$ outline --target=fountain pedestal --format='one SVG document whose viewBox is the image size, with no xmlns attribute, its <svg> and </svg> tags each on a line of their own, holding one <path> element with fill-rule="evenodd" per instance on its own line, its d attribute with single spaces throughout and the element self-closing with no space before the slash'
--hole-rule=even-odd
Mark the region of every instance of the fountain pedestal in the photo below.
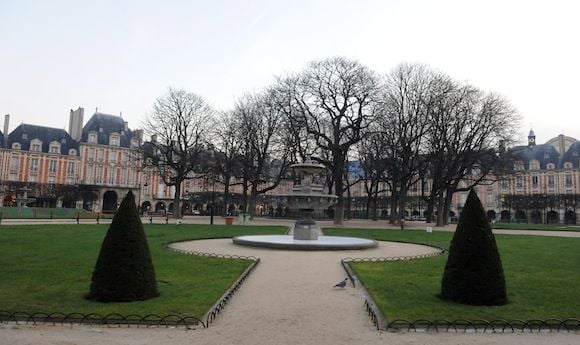
<svg viewBox="0 0 580 345">
<path fill-rule="evenodd" d="M 293 239 L 297 240 L 317 240 L 320 232 L 320 230 L 312 218 L 312 209 L 301 209 L 302 217 L 295 222 Z"/>
</svg>

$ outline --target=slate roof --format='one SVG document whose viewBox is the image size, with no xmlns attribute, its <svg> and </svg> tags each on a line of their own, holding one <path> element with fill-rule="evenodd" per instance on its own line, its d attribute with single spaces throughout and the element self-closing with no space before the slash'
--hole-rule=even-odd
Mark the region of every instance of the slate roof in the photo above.
<svg viewBox="0 0 580 345">
<path fill-rule="evenodd" d="M 0 130 L 0 148 L 3 148 L 4 146 L 4 136 L 2 132 Z"/>
<path fill-rule="evenodd" d="M 570 162 L 572 163 L 574 168 L 580 168 L 580 141 L 578 142 L 573 143 L 563 156 L 562 161 L 563 163 Z"/>
<path fill-rule="evenodd" d="M 552 145 L 546 144 L 539 144 L 541 145 L 527 146 L 519 146 L 515 147 L 511 150 L 511 154 L 516 158 L 513 159 L 522 161 L 526 170 L 529 169 L 529 162 L 534 159 L 540 161 L 540 169 L 546 169 L 548 163 L 553 163 L 557 169 L 561 166 L 561 159 L 560 155 L 556 149 Z"/>
<path fill-rule="evenodd" d="M 116 133 L 120 134 L 120 146 L 129 148 L 133 132 L 129 129 L 125 130 L 124 119 L 120 116 L 101 113 L 95 113 L 88 121 L 83 128 L 82 133 L 81 142 L 88 142 L 88 136 L 89 132 L 97 132 L 97 143 L 103 145 L 109 145 L 109 134 Z"/>
<path fill-rule="evenodd" d="M 42 143 L 41 151 L 45 153 L 49 153 L 49 147 L 51 142 L 56 141 L 60 143 L 61 147 L 61 154 L 68 155 L 69 149 L 75 149 L 79 156 L 78 143 L 72 139 L 72 137 L 63 129 L 54 128 L 27 124 L 21 124 L 8 135 L 8 142 L 7 148 L 11 148 L 13 143 L 18 142 L 21 146 L 21 150 L 26 151 L 30 150 L 30 142 L 34 139 L 39 139 Z"/>
</svg>

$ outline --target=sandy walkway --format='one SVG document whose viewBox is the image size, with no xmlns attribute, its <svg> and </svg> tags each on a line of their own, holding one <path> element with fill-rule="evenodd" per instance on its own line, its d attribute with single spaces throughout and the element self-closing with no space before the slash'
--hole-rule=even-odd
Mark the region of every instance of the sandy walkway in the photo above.
<svg viewBox="0 0 580 345">
<path fill-rule="evenodd" d="M 0 344 L 52 344 L 67 345 L 80 344 L 87 345 L 106 344 L 110 345 L 173 344 L 318 344 L 326 345 L 357 344 L 513 344 L 531 345 L 542 344 L 572 345 L 580 343 L 580 334 L 465 334 L 443 333 L 439 334 L 405 333 L 400 334 L 376 332 L 364 311 L 362 299 L 356 289 L 349 287 L 343 290 L 333 289 L 333 285 L 346 276 L 338 261 L 345 256 L 360 257 L 413 255 L 434 252 L 433 248 L 409 244 L 381 243 L 378 248 L 361 251 L 320 252 L 275 251 L 266 249 L 235 246 L 230 240 L 204 240 L 174 244 L 179 248 L 207 252 L 258 256 L 263 260 L 210 328 L 187 331 L 180 329 L 115 329 L 81 326 L 66 327 L 46 326 L 0 325 Z"/>
</svg>

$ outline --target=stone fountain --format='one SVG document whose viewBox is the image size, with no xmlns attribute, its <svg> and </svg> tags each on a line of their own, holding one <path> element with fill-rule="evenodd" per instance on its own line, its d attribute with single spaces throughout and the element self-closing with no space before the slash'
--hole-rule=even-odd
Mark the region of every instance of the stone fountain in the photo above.
<svg viewBox="0 0 580 345">
<path fill-rule="evenodd" d="M 313 162 L 307 158 L 305 162 L 292 165 L 291 168 L 295 171 L 297 178 L 291 194 L 280 196 L 281 202 L 287 204 L 290 209 L 299 210 L 300 217 L 295 223 L 293 230 L 293 235 L 245 236 L 234 237 L 233 242 L 239 245 L 286 249 L 309 250 L 339 250 L 372 248 L 378 245 L 377 241 L 359 238 L 347 237 L 322 236 L 319 228 L 311 216 L 315 210 L 323 210 L 335 204 L 337 200 L 337 196 L 323 193 L 324 184 L 319 183 L 320 173 L 326 168 L 322 165 Z"/>
</svg>

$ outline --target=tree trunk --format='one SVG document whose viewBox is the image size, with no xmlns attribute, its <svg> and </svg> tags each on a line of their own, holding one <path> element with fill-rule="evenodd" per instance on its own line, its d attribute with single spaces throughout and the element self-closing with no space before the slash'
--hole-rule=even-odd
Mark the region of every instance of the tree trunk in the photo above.
<svg viewBox="0 0 580 345">
<path fill-rule="evenodd" d="M 178 180 L 175 184 L 175 191 L 173 201 L 173 218 L 178 219 L 182 218 L 181 213 L 180 201 L 181 189 L 181 181 Z"/>
<path fill-rule="evenodd" d="M 230 177 L 228 176 L 224 176 L 224 216 L 227 216 L 229 211 L 228 203 L 229 201 L 229 195 Z"/>
<path fill-rule="evenodd" d="M 242 191 L 242 208 L 243 212 L 247 213 L 248 211 L 248 191 L 249 187 L 248 185 L 248 181 L 247 177 L 243 177 L 242 186 L 243 190 Z"/>
<path fill-rule="evenodd" d="M 438 193 L 437 213 L 437 221 L 436 226 L 443 226 L 444 224 L 444 218 L 445 208 L 444 206 L 445 202 L 442 191 Z"/>
<path fill-rule="evenodd" d="M 398 203 L 398 198 L 396 188 L 394 185 L 393 188 L 391 196 L 390 212 L 389 219 L 389 223 L 394 225 L 397 221 L 398 215 L 397 209 Z"/>
<path fill-rule="evenodd" d="M 373 201 L 372 205 L 373 209 L 373 214 L 372 218 L 373 220 L 377 220 L 378 218 L 377 210 L 378 206 L 378 182 L 373 193 Z M 368 216 L 367 217 L 368 219 Z"/>
<path fill-rule="evenodd" d="M 407 197 L 407 190 L 406 186 L 402 185 L 400 190 L 399 205 L 399 224 L 403 224 L 405 217 L 405 213 Z"/>
<path fill-rule="evenodd" d="M 344 161 L 341 157 L 337 157 L 335 156 L 335 171 L 333 171 L 333 180 L 334 185 L 335 193 L 338 197 L 336 208 L 334 223 L 336 225 L 342 225 L 344 222 L 344 208 L 343 185 Z"/>
<path fill-rule="evenodd" d="M 433 215 L 435 200 L 436 196 L 435 194 L 431 194 L 429 197 L 427 205 L 425 217 L 426 219 L 426 223 L 430 223 L 432 222 L 434 218 Z"/>
<path fill-rule="evenodd" d="M 447 189 L 445 197 L 445 205 L 443 217 L 443 225 L 448 225 L 449 223 L 449 215 L 452 201 L 453 193 L 452 189 Z"/>
<path fill-rule="evenodd" d="M 251 189 L 249 201 L 248 206 L 248 211 L 247 211 L 252 217 L 255 216 L 257 195 L 258 185 L 254 183 L 251 184 Z"/>
</svg>

